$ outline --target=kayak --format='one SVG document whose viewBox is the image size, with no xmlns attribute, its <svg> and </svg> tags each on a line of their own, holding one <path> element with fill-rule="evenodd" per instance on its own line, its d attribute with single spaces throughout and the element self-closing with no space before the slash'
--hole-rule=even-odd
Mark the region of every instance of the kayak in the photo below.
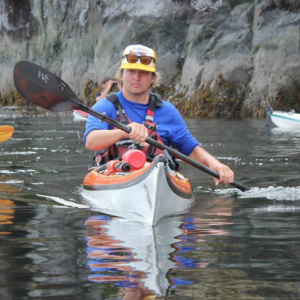
<svg viewBox="0 0 300 300">
<path fill-rule="evenodd" d="M 112 215 L 118 216 L 147 223 L 154 226 L 158 221 L 167 216 L 184 213 L 192 205 L 193 199 L 191 186 L 189 180 L 180 173 L 170 168 L 168 158 L 163 155 L 156 156 L 152 162 L 146 162 L 141 166 L 137 166 L 135 161 L 133 164 L 131 155 L 131 161 L 125 160 L 123 154 L 123 161 L 111 161 L 104 166 L 97 167 L 85 176 L 83 183 L 82 196 L 90 208 Z M 128 151 L 141 151 L 132 149 Z"/>
<path fill-rule="evenodd" d="M 293 128 L 300 129 L 300 114 L 295 112 L 294 110 L 289 111 L 291 112 L 279 111 L 273 110 L 269 105 L 266 109 L 268 118 L 270 118 L 273 123 L 278 127 L 285 128 Z"/>
<path fill-rule="evenodd" d="M 9 139 L 10 139 L 14 132 L 14 127 L 13 127 L 9 125 L 4 125 L 0 126 L 0 142 L 3 142 Z"/>
<path fill-rule="evenodd" d="M 81 110 L 73 110 L 73 117 L 74 121 L 87 121 L 88 117 L 88 113 L 85 112 Z"/>
</svg>

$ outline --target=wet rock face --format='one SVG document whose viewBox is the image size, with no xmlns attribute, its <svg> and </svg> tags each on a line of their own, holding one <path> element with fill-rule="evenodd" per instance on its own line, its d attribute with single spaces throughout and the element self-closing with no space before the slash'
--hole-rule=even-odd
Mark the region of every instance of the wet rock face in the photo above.
<svg viewBox="0 0 300 300">
<path fill-rule="evenodd" d="M 14 88 L 12 77 L 14 64 L 20 60 L 29 60 L 45 67 L 66 81 L 84 102 L 91 105 L 93 101 L 92 93 L 103 76 L 114 76 L 120 64 L 122 52 L 128 44 L 140 43 L 153 48 L 158 55 L 157 68 L 162 74 L 161 86 L 156 90 L 163 94 L 164 99 L 173 102 L 187 116 L 244 116 L 263 117 L 265 113 L 265 105 L 269 102 L 275 109 L 300 111 L 300 45 L 299 41 L 300 15 L 300 1 L 296 0 L 183 0 L 150 0 L 144 3 L 136 0 L 113 1 L 109 0 L 23 0 L 0 0 L 0 105 L 19 103 L 20 99 Z"/>
<path fill-rule="evenodd" d="M 31 2 L 28 0 L 20 1 L 16 0 L 10 1 L 12 0 L 4 0 L 1 6 L 2 16 L 2 30 L 10 32 L 12 38 L 19 38 L 22 36 L 17 34 L 21 28 L 22 30 L 26 24 L 30 22 L 31 16 Z"/>
</svg>

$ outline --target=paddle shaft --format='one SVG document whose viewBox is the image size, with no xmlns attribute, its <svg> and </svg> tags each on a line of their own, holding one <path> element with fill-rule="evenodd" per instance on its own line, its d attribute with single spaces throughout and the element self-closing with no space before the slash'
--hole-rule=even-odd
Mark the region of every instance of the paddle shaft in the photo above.
<svg viewBox="0 0 300 300">
<path fill-rule="evenodd" d="M 157 148 L 162 150 L 166 150 L 172 155 L 193 166 L 197 168 L 218 179 L 219 179 L 219 174 L 215 171 L 204 165 L 196 161 L 176 150 L 166 145 L 160 143 L 155 140 L 148 137 L 146 142 Z M 81 103 L 78 106 L 78 108 L 100 119 L 101 120 L 106 122 L 113 126 L 118 128 L 128 133 L 131 133 L 131 128 L 121 123 L 116 120 L 109 117 L 105 114 L 99 113 L 96 111 Z M 234 181 L 230 184 L 242 191 L 247 191 L 248 187 L 245 186 L 238 182 Z"/>
</svg>

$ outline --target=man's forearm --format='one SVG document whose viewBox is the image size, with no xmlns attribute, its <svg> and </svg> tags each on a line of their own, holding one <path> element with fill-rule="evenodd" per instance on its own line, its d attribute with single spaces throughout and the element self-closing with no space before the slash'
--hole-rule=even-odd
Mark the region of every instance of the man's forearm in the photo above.
<svg viewBox="0 0 300 300">
<path fill-rule="evenodd" d="M 126 138 L 127 134 L 123 131 L 118 129 L 116 130 L 95 130 L 90 132 L 86 138 L 86 147 L 88 150 L 92 150 L 96 151 L 104 149 L 111 146 L 120 140 Z"/>
</svg>

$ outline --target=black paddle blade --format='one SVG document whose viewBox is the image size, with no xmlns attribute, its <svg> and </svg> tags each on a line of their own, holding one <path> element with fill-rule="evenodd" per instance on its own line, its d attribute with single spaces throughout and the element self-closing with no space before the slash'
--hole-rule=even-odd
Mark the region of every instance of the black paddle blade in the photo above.
<svg viewBox="0 0 300 300">
<path fill-rule="evenodd" d="M 58 77 L 46 69 L 31 62 L 25 61 L 20 61 L 15 65 L 14 72 L 14 83 L 17 90 L 24 98 L 33 103 L 48 110 L 56 111 L 56 112 L 73 110 L 81 104 L 78 98 L 68 85 Z"/>
</svg>

